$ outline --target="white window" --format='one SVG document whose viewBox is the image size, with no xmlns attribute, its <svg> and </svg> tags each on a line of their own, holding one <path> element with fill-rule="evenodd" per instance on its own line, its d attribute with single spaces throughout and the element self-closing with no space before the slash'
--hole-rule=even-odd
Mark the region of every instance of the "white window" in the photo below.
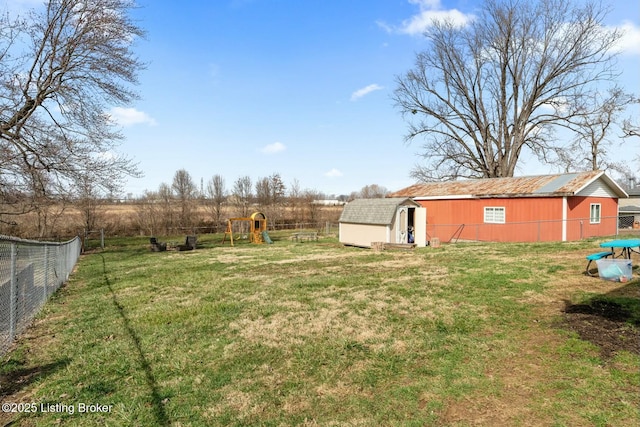
<svg viewBox="0 0 640 427">
<path fill-rule="evenodd" d="M 484 223 L 505 223 L 505 207 L 484 207 Z"/>
<path fill-rule="evenodd" d="M 601 204 L 597 203 L 599 204 L 590 204 L 590 223 L 595 224 L 596 224 L 600 223 L 601 215 Z"/>
</svg>

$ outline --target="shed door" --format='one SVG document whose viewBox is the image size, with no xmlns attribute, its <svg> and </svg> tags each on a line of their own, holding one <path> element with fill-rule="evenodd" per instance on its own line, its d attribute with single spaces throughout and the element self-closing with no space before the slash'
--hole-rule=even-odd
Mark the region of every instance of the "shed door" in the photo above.
<svg viewBox="0 0 640 427">
<path fill-rule="evenodd" d="M 408 214 L 408 210 L 406 206 L 403 206 L 398 209 L 397 213 L 397 217 L 398 221 L 396 229 L 396 243 L 407 243 Z"/>
<path fill-rule="evenodd" d="M 427 240 L 426 236 L 427 214 L 427 209 L 423 207 L 415 209 L 414 223 L 415 233 L 415 242 L 418 247 L 422 247 L 426 246 L 426 242 Z"/>
</svg>

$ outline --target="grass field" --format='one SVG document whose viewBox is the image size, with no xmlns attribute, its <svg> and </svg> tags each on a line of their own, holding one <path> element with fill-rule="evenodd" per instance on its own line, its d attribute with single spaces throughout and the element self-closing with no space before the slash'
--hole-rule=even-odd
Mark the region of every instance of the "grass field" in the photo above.
<svg viewBox="0 0 640 427">
<path fill-rule="evenodd" d="M 292 243 L 282 234 L 273 235 L 274 245 L 252 245 L 241 241 L 234 247 L 220 245 L 221 236 L 199 236 L 200 248 L 189 252 L 149 252 L 147 239 L 107 241 L 107 249 L 84 255 L 71 281 L 56 294 L 12 352 L 4 358 L 0 373 L 3 408 L 20 412 L 0 412 L 0 424 L 16 426 L 257 426 L 637 426 L 640 422 L 640 358 L 636 341 L 640 324 L 640 280 L 619 284 L 584 276 L 585 255 L 598 250 L 597 242 L 522 244 L 461 243 L 406 251 L 374 251 L 342 246 L 329 237 L 316 242 Z"/>
</svg>

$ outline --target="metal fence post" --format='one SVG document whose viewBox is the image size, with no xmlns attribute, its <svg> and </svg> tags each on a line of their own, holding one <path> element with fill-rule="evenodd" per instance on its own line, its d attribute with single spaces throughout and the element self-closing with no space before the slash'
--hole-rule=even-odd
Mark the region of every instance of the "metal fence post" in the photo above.
<svg viewBox="0 0 640 427">
<path fill-rule="evenodd" d="M 44 276 L 43 291 L 44 295 L 43 296 L 43 300 L 46 301 L 48 297 L 47 291 L 48 287 L 48 253 L 49 255 L 48 245 L 44 244 Z"/>
<path fill-rule="evenodd" d="M 13 340 L 15 337 L 17 318 L 17 284 L 17 244 L 13 241 L 10 245 L 11 249 L 10 253 L 11 255 L 10 276 L 10 296 L 9 311 L 10 309 L 9 318 L 9 340 Z"/>
</svg>

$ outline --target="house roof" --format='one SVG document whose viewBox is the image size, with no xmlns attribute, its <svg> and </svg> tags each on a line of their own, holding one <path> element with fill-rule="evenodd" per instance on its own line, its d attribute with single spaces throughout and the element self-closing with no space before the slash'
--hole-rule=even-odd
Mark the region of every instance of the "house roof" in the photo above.
<svg viewBox="0 0 640 427">
<path fill-rule="evenodd" d="M 516 197 L 559 197 L 576 195 L 596 180 L 602 179 L 609 188 L 619 197 L 628 197 L 625 191 L 602 171 L 591 171 L 587 172 L 545 175 L 502 178 L 492 178 L 456 181 L 419 183 L 390 194 L 389 197 L 410 197 L 416 199 L 467 198 Z"/>
<path fill-rule="evenodd" d="M 637 187 L 627 190 L 629 197 L 640 197 L 640 187 Z"/>
<path fill-rule="evenodd" d="M 346 204 L 344 208 L 339 221 L 345 223 L 371 224 L 378 225 L 387 225 L 392 223 L 395 214 L 399 205 L 409 204 L 416 207 L 421 206 L 407 197 L 401 197 L 399 198 L 386 198 L 364 199 L 356 199 Z"/>
<path fill-rule="evenodd" d="M 640 206 L 630 205 L 628 206 L 620 206 L 619 208 L 619 212 L 622 213 L 633 213 L 640 212 Z"/>
</svg>

